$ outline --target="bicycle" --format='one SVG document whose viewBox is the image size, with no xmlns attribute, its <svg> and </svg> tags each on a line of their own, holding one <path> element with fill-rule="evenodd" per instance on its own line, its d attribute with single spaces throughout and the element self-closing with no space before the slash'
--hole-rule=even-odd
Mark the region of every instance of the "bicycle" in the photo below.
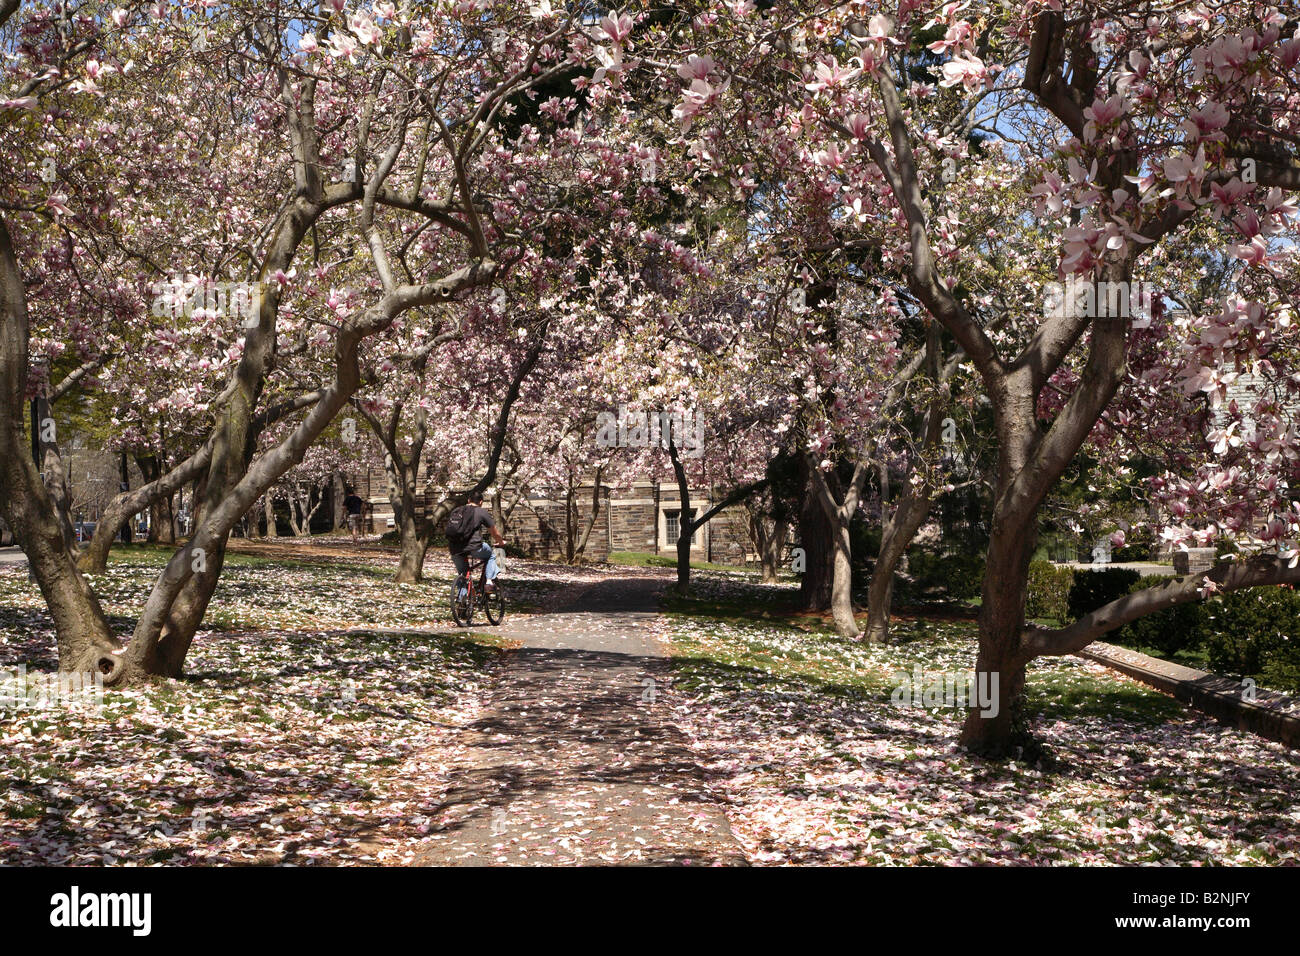
<svg viewBox="0 0 1300 956">
<path fill-rule="evenodd" d="M 495 580 L 493 590 L 489 593 L 486 588 L 486 559 L 481 557 L 469 557 L 469 562 L 466 574 L 457 576 L 452 585 L 451 598 L 451 611 L 454 622 L 459 626 L 467 626 L 471 623 L 475 608 L 481 608 L 491 625 L 501 625 L 505 615 L 505 596 L 499 580 Z M 475 570 L 479 573 L 475 582 Z"/>
</svg>

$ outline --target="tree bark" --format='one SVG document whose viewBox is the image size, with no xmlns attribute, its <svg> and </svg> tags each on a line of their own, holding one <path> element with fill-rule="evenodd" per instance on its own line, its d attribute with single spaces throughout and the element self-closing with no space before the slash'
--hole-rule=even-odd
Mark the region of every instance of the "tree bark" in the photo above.
<svg viewBox="0 0 1300 956">
<path fill-rule="evenodd" d="M 264 518 L 266 527 L 264 536 L 270 539 L 278 538 L 278 530 L 276 524 L 276 517 L 274 511 L 274 497 L 272 491 L 269 488 L 263 497 Z"/>
<path fill-rule="evenodd" d="M 855 619 L 852 598 L 852 564 L 850 524 L 857 511 L 867 472 L 866 462 L 855 463 L 853 474 L 847 487 L 841 489 L 839 478 L 833 473 L 823 474 L 810 459 L 808 464 L 819 505 L 831 527 L 832 535 L 832 563 L 831 612 L 837 633 L 844 638 L 857 639 L 862 636 Z"/>
<path fill-rule="evenodd" d="M 390 502 L 398 516 L 397 520 L 400 536 L 400 555 L 398 569 L 395 580 L 399 583 L 417 583 L 423 580 L 423 566 L 429 546 L 432 533 L 432 523 L 422 519 L 417 509 L 416 477 L 413 469 L 419 469 L 419 460 L 417 451 L 412 457 L 411 469 L 389 456 L 394 465 L 389 476 Z"/>
<path fill-rule="evenodd" d="M 902 558 L 929 512 L 930 496 L 910 493 L 897 506 L 883 526 L 880 551 L 873 569 L 868 591 L 866 641 L 876 643 L 888 641 L 894 577 Z"/>
<path fill-rule="evenodd" d="M 817 612 L 828 610 L 831 605 L 833 566 L 832 552 L 834 546 L 832 525 L 821 505 L 806 460 L 801 457 L 800 462 L 805 491 L 798 518 L 799 541 L 795 545 L 803 550 L 804 569 L 800 584 L 800 603 L 805 610 Z"/>
<path fill-rule="evenodd" d="M 48 490 L 63 534 L 67 551 L 75 555 L 77 548 L 76 534 L 71 520 L 70 509 L 71 498 L 68 484 L 66 466 L 62 458 L 50 402 L 43 394 L 35 400 L 36 420 L 38 427 L 38 439 L 43 483 Z"/>
<path fill-rule="evenodd" d="M 332 508 L 332 530 L 337 531 L 345 526 L 347 519 L 347 514 L 344 502 L 346 495 L 344 476 L 341 471 L 336 470 L 332 473 L 331 480 Z"/>
<path fill-rule="evenodd" d="M 785 547 L 788 534 L 788 523 L 783 520 L 771 519 L 756 507 L 750 507 L 748 511 L 750 539 L 759 558 L 761 579 L 762 583 L 774 583 L 778 580 L 781 560 Z"/>
<path fill-rule="evenodd" d="M 678 522 L 679 532 L 676 544 L 677 578 L 677 590 L 683 594 L 688 592 L 690 580 L 690 556 L 693 524 L 690 518 L 691 509 L 688 477 L 684 465 L 677 451 L 674 440 L 670 439 L 669 448 L 670 458 L 674 471 L 679 493 L 679 515 Z"/>
<path fill-rule="evenodd" d="M 603 473 L 603 465 L 595 470 L 591 516 L 575 549 L 574 557 L 569 563 L 575 563 L 584 556 L 591 534 L 601 512 L 601 496 Z"/>
<path fill-rule="evenodd" d="M 106 685 L 118 683 L 127 671 L 118 652 L 120 646 L 92 589 L 76 567 L 54 500 L 48 492 L 28 448 L 22 427 L 29 358 L 29 321 L 25 292 L 6 223 L 0 216 L 0 390 L 0 514 L 24 551 L 54 621 L 61 672 L 100 672 Z"/>
</svg>

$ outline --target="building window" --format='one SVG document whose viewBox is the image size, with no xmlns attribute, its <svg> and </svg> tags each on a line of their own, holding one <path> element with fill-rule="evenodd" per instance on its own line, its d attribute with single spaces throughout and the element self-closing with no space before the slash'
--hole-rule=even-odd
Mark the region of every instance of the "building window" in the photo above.
<svg viewBox="0 0 1300 956">
<path fill-rule="evenodd" d="M 675 546 L 680 534 L 680 509 L 665 510 L 666 543 L 671 546 Z M 694 520 L 696 513 L 696 509 L 688 509 L 689 520 Z M 691 545 L 696 546 L 696 535 L 692 533 Z"/>
</svg>

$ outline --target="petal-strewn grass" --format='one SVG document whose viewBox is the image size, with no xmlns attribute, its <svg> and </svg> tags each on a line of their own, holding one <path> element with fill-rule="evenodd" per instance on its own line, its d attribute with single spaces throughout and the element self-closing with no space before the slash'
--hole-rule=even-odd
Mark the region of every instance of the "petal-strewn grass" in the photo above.
<svg viewBox="0 0 1300 956">
<path fill-rule="evenodd" d="M 1039 767 L 1020 762 L 998 765 L 971 758 L 953 746 L 963 715 L 955 708 L 929 710 L 890 702 L 898 676 L 920 665 L 926 674 L 970 671 L 975 656 L 973 623 L 902 622 L 896 627 L 897 645 L 873 646 L 844 641 L 822 628 L 755 618 L 769 596 L 736 579 L 701 574 L 696 590 L 705 600 L 681 605 L 709 616 L 675 615 L 666 622 L 664 636 L 674 647 L 678 720 L 713 777 L 712 785 L 729 801 L 732 827 L 754 863 L 957 864 L 1294 864 L 1300 857 L 1300 756 L 1279 744 L 1220 726 L 1150 689 L 1078 658 L 1038 660 L 1030 667 L 1028 705 L 1053 760 Z"/>
<path fill-rule="evenodd" d="M 447 787 L 446 773 L 456 754 L 458 727 L 473 716 L 498 650 L 488 633 L 429 633 L 449 624 L 444 604 L 451 566 L 438 555 L 430 560 L 431 581 L 420 585 L 394 585 L 391 559 L 359 563 L 269 560 L 231 554 L 204 625 L 186 662 L 187 679 L 103 692 L 102 706 L 74 698 L 72 707 L 0 707 L 0 864 L 401 862 L 409 858 Z M 0 670 L 49 674 L 57 665 L 52 625 L 39 593 L 22 568 L 0 569 Z M 127 631 L 166 555 L 142 549 L 115 552 L 107 572 L 92 579 L 117 627 Z M 565 584 L 565 570 L 516 568 L 510 579 L 512 605 L 541 604 Z"/>
</svg>

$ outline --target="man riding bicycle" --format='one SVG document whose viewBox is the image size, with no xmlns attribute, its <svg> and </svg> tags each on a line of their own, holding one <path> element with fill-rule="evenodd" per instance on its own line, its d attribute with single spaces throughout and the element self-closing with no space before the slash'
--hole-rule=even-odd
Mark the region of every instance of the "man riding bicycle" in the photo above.
<svg viewBox="0 0 1300 956">
<path fill-rule="evenodd" d="M 451 557 L 459 575 L 463 578 L 468 570 L 470 557 L 477 557 L 486 560 L 485 576 L 487 593 L 491 594 L 496 589 L 493 580 L 497 575 L 498 570 L 492 545 L 483 539 L 483 530 L 487 530 L 495 544 L 503 547 L 505 540 L 496 526 L 491 512 L 482 507 L 483 495 L 475 491 L 468 495 L 466 504 L 455 509 L 448 518 L 446 529 Z"/>
</svg>

